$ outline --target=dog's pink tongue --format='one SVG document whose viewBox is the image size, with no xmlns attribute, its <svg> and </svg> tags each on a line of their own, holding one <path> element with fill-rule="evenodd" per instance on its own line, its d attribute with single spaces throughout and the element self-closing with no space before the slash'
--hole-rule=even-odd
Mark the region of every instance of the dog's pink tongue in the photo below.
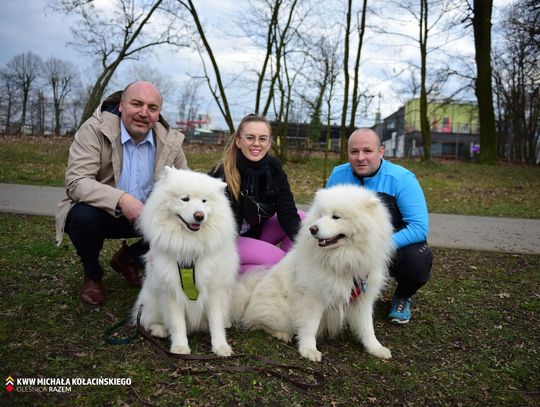
<svg viewBox="0 0 540 407">
<path fill-rule="evenodd" d="M 198 223 L 193 223 L 189 225 L 191 226 L 190 227 L 194 230 L 199 230 L 200 228 L 200 224 Z"/>
</svg>

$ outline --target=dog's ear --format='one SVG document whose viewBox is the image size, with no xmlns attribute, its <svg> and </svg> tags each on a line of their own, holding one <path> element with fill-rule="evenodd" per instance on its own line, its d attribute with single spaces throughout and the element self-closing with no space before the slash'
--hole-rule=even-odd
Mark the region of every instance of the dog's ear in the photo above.
<svg viewBox="0 0 540 407">
<path fill-rule="evenodd" d="M 375 196 L 372 197 L 371 196 L 367 202 L 367 208 L 374 208 L 379 205 L 380 205 L 381 202 L 379 198 Z"/>
<path fill-rule="evenodd" d="M 162 177 L 166 179 L 173 170 L 170 166 L 164 166 L 162 173 Z"/>
<path fill-rule="evenodd" d="M 227 184 L 224 182 L 219 182 L 219 185 L 222 193 L 225 193 L 226 187 L 227 189 Z"/>
</svg>

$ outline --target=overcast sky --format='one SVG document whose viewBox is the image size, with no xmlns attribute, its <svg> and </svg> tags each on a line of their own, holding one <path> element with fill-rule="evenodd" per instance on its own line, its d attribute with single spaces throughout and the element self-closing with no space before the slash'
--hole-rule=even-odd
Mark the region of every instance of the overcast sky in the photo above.
<svg viewBox="0 0 540 407">
<path fill-rule="evenodd" d="M 45 60 L 51 56 L 75 63 L 78 68 L 85 83 L 91 83 L 93 78 L 95 62 L 83 56 L 66 44 L 73 38 L 70 29 L 74 20 L 67 19 L 62 15 L 46 9 L 47 0 L 0 0 L 1 7 L 0 28 L 0 67 L 4 66 L 16 55 L 30 50 Z M 231 75 L 235 73 L 240 74 L 248 68 L 250 63 L 260 64 L 254 46 L 245 40 L 227 34 L 239 29 L 234 23 L 245 11 L 246 0 L 197 0 L 196 5 L 202 20 L 207 24 L 211 43 L 221 68 Z M 398 57 L 395 50 L 391 52 L 380 47 L 376 42 L 376 35 L 367 36 L 368 43 L 363 52 L 363 69 L 362 78 L 364 83 L 368 83 L 372 94 L 382 93 L 381 110 L 384 117 L 392 113 L 402 105 L 407 96 L 398 93 L 388 65 L 395 58 L 404 58 L 404 53 L 416 51 L 401 49 Z M 189 78 L 188 74 L 199 76 L 202 72 L 197 55 L 185 49 L 159 51 L 158 55 L 150 61 L 125 63 L 121 72 L 126 72 L 130 64 L 147 64 L 168 76 L 181 87 Z M 235 89 L 232 102 L 234 119 L 238 120 L 253 107 L 254 97 L 251 93 L 251 85 L 248 90 L 239 77 L 231 87 Z M 201 101 L 201 113 L 210 112 L 214 118 L 214 126 L 224 127 L 222 119 L 204 84 L 200 89 Z M 373 103 L 368 111 L 360 119 L 360 125 L 371 125 L 377 108 L 377 103 Z M 455 46 L 467 53 L 473 50 L 470 37 L 456 42 Z M 130 82 L 129 78 L 120 78 L 116 77 L 111 87 L 121 88 Z M 497 5 L 510 3 L 510 0 L 495 0 Z M 108 4 L 107 0 L 95 0 L 98 5 Z M 167 117 L 171 122 L 177 117 Z M 175 112 L 170 105 L 168 112 Z"/>
</svg>

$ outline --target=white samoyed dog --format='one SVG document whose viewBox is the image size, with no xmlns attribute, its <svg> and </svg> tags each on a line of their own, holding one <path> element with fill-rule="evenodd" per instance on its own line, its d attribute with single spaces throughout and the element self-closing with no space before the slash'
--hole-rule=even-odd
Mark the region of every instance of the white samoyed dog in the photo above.
<svg viewBox="0 0 540 407">
<path fill-rule="evenodd" d="M 239 262 L 236 246 L 236 224 L 225 191 L 226 183 L 202 173 L 165 167 L 145 205 L 139 224 L 145 239 L 149 242 L 150 248 L 145 258 L 145 279 L 132 313 L 132 321 L 136 322 L 140 306 L 143 306 L 140 320 L 142 327 L 156 337 L 171 337 L 171 352 L 185 354 L 190 353 L 187 334 L 191 332 L 208 329 L 211 335 L 212 351 L 219 356 L 230 356 L 233 352 L 226 339 L 225 329 L 230 325 L 229 318 L 230 300 Z M 179 265 L 193 265 L 195 285 L 199 293 L 196 301 L 189 300 L 182 288 Z"/>
<path fill-rule="evenodd" d="M 242 327 L 250 329 L 262 329 L 288 343 L 296 334 L 300 355 L 313 361 L 321 361 L 321 354 L 316 345 L 316 338 L 323 335 L 335 336 L 346 323 L 368 352 L 383 359 L 391 359 L 391 351 L 380 343 L 375 336 L 372 315 L 374 303 L 388 280 L 388 266 L 394 251 L 390 215 L 375 193 L 363 188 L 351 185 L 339 185 L 331 188 L 319 190 L 298 234 L 294 247 L 279 263 L 268 270 L 254 270 L 241 276 L 233 294 L 232 318 Z"/>
</svg>

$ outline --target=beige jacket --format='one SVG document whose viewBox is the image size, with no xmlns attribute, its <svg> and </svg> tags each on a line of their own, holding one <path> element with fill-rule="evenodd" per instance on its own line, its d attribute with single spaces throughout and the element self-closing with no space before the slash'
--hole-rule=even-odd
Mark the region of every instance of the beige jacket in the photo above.
<svg viewBox="0 0 540 407">
<path fill-rule="evenodd" d="M 119 103 L 121 92 L 117 92 L 109 97 L 99 109 L 79 128 L 70 147 L 67 169 L 65 173 L 66 197 L 57 204 L 55 217 L 56 221 L 56 241 L 59 246 L 63 237 L 65 222 L 70 209 L 75 203 L 83 202 L 106 211 L 112 215 L 118 216 L 115 210 L 123 191 L 116 188 L 120 178 L 122 163 L 122 149 L 120 133 L 120 117 L 116 114 L 101 110 L 105 105 L 112 106 Z M 187 161 L 182 148 L 184 135 L 176 130 L 170 129 L 168 124 L 161 116 L 154 129 L 156 152 L 154 178 L 157 179 L 165 166 L 173 166 L 177 168 L 187 168 Z"/>
</svg>

